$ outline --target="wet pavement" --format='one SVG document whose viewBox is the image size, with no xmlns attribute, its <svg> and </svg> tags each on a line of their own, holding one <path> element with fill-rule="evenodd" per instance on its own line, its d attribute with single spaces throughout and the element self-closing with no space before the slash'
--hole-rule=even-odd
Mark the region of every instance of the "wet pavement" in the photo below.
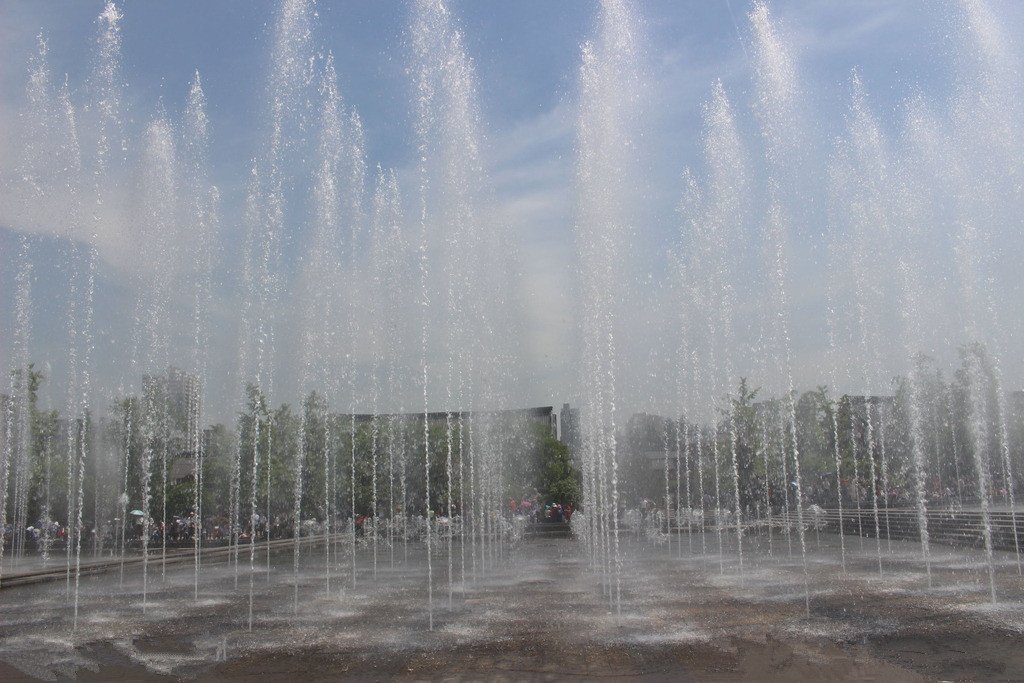
<svg viewBox="0 0 1024 683">
<path fill-rule="evenodd" d="M 597 676 L 635 680 L 1024 680 L 1024 585 L 1011 554 L 997 555 L 998 604 L 991 604 L 982 553 L 934 547 L 930 590 L 917 544 L 895 541 L 883 550 L 883 572 L 879 574 L 874 539 L 847 538 L 847 572 L 841 570 L 837 536 L 808 534 L 809 617 L 805 607 L 805 583 L 800 551 L 777 535 L 770 556 L 765 537 L 747 537 L 743 575 L 728 535 L 720 557 L 716 535 L 650 538 L 623 534 L 620 610 L 578 542 L 571 539 L 528 539 L 485 568 L 466 546 L 464 586 L 462 548 L 454 546 L 450 608 L 446 543 L 433 556 L 433 631 L 429 627 L 425 555 L 413 546 L 379 553 L 376 580 L 368 547 L 359 548 L 354 588 L 347 546 L 339 545 L 328 575 L 323 546 L 305 547 L 296 603 L 291 551 L 274 551 L 270 573 L 261 554 L 251 568 L 246 552 L 237 569 L 223 558 L 206 562 L 197 601 L 191 564 L 168 565 L 163 577 L 159 561 L 150 564 L 149 591 L 143 613 L 140 568 L 131 568 L 121 586 L 117 572 L 83 577 L 78 630 L 73 632 L 63 582 L 9 588 L 0 592 L 0 680 L 174 680 L 270 679 L 555 680 Z M 253 631 L 248 631 L 250 582 L 252 586 Z"/>
</svg>

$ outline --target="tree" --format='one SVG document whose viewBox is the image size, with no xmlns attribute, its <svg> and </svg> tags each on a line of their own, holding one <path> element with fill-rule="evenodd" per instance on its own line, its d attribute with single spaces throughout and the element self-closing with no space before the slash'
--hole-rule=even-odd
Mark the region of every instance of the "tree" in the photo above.
<svg viewBox="0 0 1024 683">
<path fill-rule="evenodd" d="M 253 500 L 258 514 L 265 514 L 266 469 L 270 447 L 270 428 L 271 414 L 267 406 L 266 399 L 259 387 L 247 383 L 245 411 L 239 413 L 238 420 L 239 448 L 241 457 L 238 486 L 239 498 L 239 514 L 243 527 L 247 526 L 252 510 Z M 254 474 L 253 467 L 254 459 L 258 470 Z"/>
<path fill-rule="evenodd" d="M 203 519 L 217 518 L 230 519 L 229 504 L 230 500 L 231 474 L 235 449 L 235 436 L 232 430 L 220 423 L 208 428 L 204 436 L 205 442 L 202 481 L 203 486 L 202 497 Z"/>
<path fill-rule="evenodd" d="M 741 376 L 737 394 L 732 400 L 732 418 L 736 436 L 736 452 L 739 477 L 741 506 L 745 509 L 755 506 L 763 496 L 763 478 L 764 474 L 763 459 L 759 463 L 757 457 L 762 447 L 761 431 L 754 401 L 760 389 L 750 387 L 746 378 Z"/>
<path fill-rule="evenodd" d="M 539 485 L 538 489 L 541 494 L 543 503 L 557 503 L 564 506 L 571 505 L 577 508 L 580 502 L 580 474 L 572 465 L 567 445 L 557 440 L 549 433 L 545 433 L 542 438 L 540 451 L 542 466 L 540 472 Z"/>
<path fill-rule="evenodd" d="M 166 504 L 168 524 L 176 517 L 188 518 L 191 517 L 193 509 L 194 487 L 194 482 L 190 480 L 177 483 L 168 483 Z"/>
<path fill-rule="evenodd" d="M 795 407 L 797 436 L 800 449 L 800 459 L 803 476 L 802 491 L 806 503 L 834 504 L 835 493 L 831 491 L 835 477 L 834 444 L 832 424 L 833 406 L 826 386 L 818 386 L 815 390 L 807 391 L 800 395 Z"/>
<path fill-rule="evenodd" d="M 328 450 L 330 442 L 328 432 L 328 406 L 324 397 L 312 390 L 303 401 L 302 436 L 302 487 L 301 514 L 304 519 L 327 519 L 329 501 L 327 489 L 330 476 L 330 464 Z"/>
</svg>

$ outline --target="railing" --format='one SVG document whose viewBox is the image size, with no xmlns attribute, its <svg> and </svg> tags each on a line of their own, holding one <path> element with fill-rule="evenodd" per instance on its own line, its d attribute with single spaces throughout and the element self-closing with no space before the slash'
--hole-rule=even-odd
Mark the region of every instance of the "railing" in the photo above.
<svg viewBox="0 0 1024 683">
<path fill-rule="evenodd" d="M 983 548 L 985 543 L 983 515 L 980 510 L 928 510 L 926 514 L 927 529 L 930 542 L 958 547 Z M 901 509 L 878 510 L 878 530 L 883 538 L 920 541 L 919 515 L 917 509 Z M 994 511 L 989 513 L 989 527 L 994 549 L 1014 551 L 1017 542 L 1024 543 L 1024 514 L 1012 514 L 1007 511 Z M 874 509 L 861 510 L 843 511 L 842 527 L 845 534 L 860 534 L 871 537 L 875 535 Z M 838 533 L 839 527 L 839 510 L 825 510 L 818 514 L 827 526 Z M 1014 521 L 1016 515 L 1016 542 Z"/>
<path fill-rule="evenodd" d="M 926 514 L 927 527 L 930 543 L 959 547 L 984 548 L 984 531 L 983 516 L 980 510 L 939 510 L 929 509 Z M 883 539 L 920 541 L 920 530 L 918 510 L 913 508 L 879 508 L 878 513 L 878 531 Z M 1014 514 L 1006 510 L 999 510 L 988 513 L 993 549 L 1015 551 L 1018 542 L 1024 550 L 1024 509 Z M 843 533 L 849 536 L 874 537 L 876 533 L 874 508 L 863 508 L 859 510 L 844 509 L 841 516 Z M 839 509 L 806 508 L 803 515 L 805 528 L 838 533 L 840 526 Z M 797 513 L 793 511 L 788 514 L 774 514 L 769 517 L 745 519 L 743 525 L 745 534 L 759 533 L 767 530 L 769 526 L 774 529 L 793 528 L 797 523 Z M 696 528 L 715 528 L 714 515 L 708 513 L 702 525 L 698 519 L 690 525 Z M 722 528 L 736 528 L 732 517 L 723 519 Z M 687 524 L 673 525 L 673 532 L 686 532 Z M 1016 517 L 1016 540 L 1015 538 L 1014 517 Z"/>
<path fill-rule="evenodd" d="M 15 568 L 4 573 L 0 585 L 0 589 L 22 585 L 65 579 L 69 570 L 60 553 L 54 555 L 52 564 L 45 567 L 38 566 L 19 570 Z M 121 567 L 130 568 L 140 566 L 143 562 L 142 554 L 130 554 L 123 558 L 106 556 L 99 558 L 86 557 L 84 553 L 79 572 L 84 575 L 110 571 Z M 186 547 L 172 549 L 168 547 L 166 558 L 162 557 L 160 546 L 149 546 L 149 564 L 155 566 L 163 562 L 171 565 L 194 561 L 194 548 Z M 214 547 L 202 546 L 201 559 L 205 562 L 209 561 L 230 559 L 235 548 L 230 545 L 225 544 Z M 257 553 L 265 552 L 268 546 L 272 549 L 281 548 L 291 548 L 294 544 L 294 539 L 286 538 L 269 541 L 257 541 L 255 545 Z M 324 543 L 324 536 L 311 537 L 301 538 L 302 545 Z M 250 550 L 248 541 L 242 541 L 237 548 L 246 558 Z M 75 568 L 72 563 L 69 575 L 74 576 Z M 338 535 L 344 539 L 348 536 Z M 332 536 L 332 541 L 337 537 Z"/>
</svg>

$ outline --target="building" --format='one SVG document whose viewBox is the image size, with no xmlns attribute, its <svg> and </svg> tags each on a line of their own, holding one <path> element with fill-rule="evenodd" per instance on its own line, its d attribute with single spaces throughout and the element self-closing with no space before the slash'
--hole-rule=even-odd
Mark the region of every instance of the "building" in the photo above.
<svg viewBox="0 0 1024 683">
<path fill-rule="evenodd" d="M 196 375 L 170 365 L 165 375 L 143 375 L 143 397 L 148 390 L 156 391 L 157 400 L 165 399 L 166 413 L 169 420 L 173 438 L 185 438 L 189 417 L 189 410 L 193 393 L 199 385 Z"/>
<path fill-rule="evenodd" d="M 1009 397 L 1008 406 L 1009 420 L 1011 425 L 1020 426 L 1024 426 L 1024 390 L 1015 390 L 1010 392 Z"/>
<path fill-rule="evenodd" d="M 635 413 L 627 421 L 623 432 L 620 436 L 619 463 L 621 469 L 622 490 L 635 501 L 646 500 L 661 501 L 664 495 L 666 459 L 669 479 L 674 484 L 676 477 L 676 421 L 660 415 L 645 413 Z"/>
<path fill-rule="evenodd" d="M 558 432 L 558 426 L 557 415 L 554 411 L 552 406 L 490 411 L 433 411 L 427 413 L 428 422 L 432 425 L 446 425 L 450 417 L 453 422 L 461 421 L 465 422 L 476 419 L 488 419 L 514 426 L 534 424 L 557 438 Z M 420 420 L 424 417 L 422 412 L 399 414 L 382 414 L 375 416 L 379 419 L 398 418 L 406 420 Z M 356 423 L 363 423 L 372 421 L 376 417 L 372 414 L 355 414 Z"/>
<path fill-rule="evenodd" d="M 675 431 L 675 422 L 668 418 L 658 415 L 646 413 L 636 413 L 630 417 L 626 424 L 625 437 L 625 446 L 632 456 L 641 460 L 645 469 L 663 470 L 666 448 L 670 453 L 670 466 L 674 471 Z"/>
<path fill-rule="evenodd" d="M 190 396 L 198 385 L 197 377 L 179 368 L 172 366 L 168 368 L 166 379 L 168 412 L 172 420 L 172 424 L 179 423 L 187 423 L 190 404 Z"/>
<path fill-rule="evenodd" d="M 559 437 L 562 442 L 569 448 L 570 454 L 574 455 L 580 452 L 581 444 L 580 421 L 579 409 L 571 408 L 568 403 L 564 403 L 561 410 L 561 427 Z"/>
<path fill-rule="evenodd" d="M 169 482 L 174 485 L 193 481 L 194 476 L 196 452 L 183 448 L 174 456 L 170 459 L 167 477 Z M 209 446 L 212 435 L 212 428 L 207 428 L 202 431 L 202 450 L 204 454 L 209 452 Z"/>
</svg>

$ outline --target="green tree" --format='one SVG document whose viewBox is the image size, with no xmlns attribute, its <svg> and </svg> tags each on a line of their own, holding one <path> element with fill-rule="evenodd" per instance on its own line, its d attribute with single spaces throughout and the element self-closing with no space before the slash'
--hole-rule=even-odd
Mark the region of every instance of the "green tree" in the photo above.
<svg viewBox="0 0 1024 683">
<path fill-rule="evenodd" d="M 763 498 L 764 473 L 763 458 L 759 461 L 757 456 L 761 451 L 762 445 L 761 430 L 754 401 L 760 389 L 750 387 L 746 377 L 741 377 L 737 393 L 732 400 L 732 418 L 736 436 L 736 451 L 739 476 L 741 505 L 746 509 L 754 506 Z M 727 487 L 732 488 L 731 480 Z M 725 444 L 726 450 L 730 446 Z"/>
<path fill-rule="evenodd" d="M 175 517 L 180 517 L 187 518 L 191 516 L 193 509 L 194 487 L 194 483 L 190 480 L 177 483 L 168 483 L 166 504 L 168 523 Z"/>
<path fill-rule="evenodd" d="M 204 520 L 214 518 L 224 522 L 230 518 L 230 498 L 231 474 L 235 449 L 235 436 L 232 430 L 220 423 L 207 428 L 205 435 L 205 448 L 203 464 L 203 482 L 202 503 Z"/>
<path fill-rule="evenodd" d="M 266 470 L 271 441 L 270 434 L 271 415 L 265 397 L 260 388 L 253 384 L 247 384 L 245 409 L 238 415 L 238 428 L 240 455 L 239 502 L 239 513 L 243 527 L 247 526 L 252 510 L 252 502 L 255 497 L 257 514 L 265 515 Z M 254 460 L 257 467 L 255 474 L 255 483 L 253 470 Z"/>
<path fill-rule="evenodd" d="M 327 403 L 323 396 L 312 390 L 303 401 L 303 416 L 301 428 L 303 432 L 302 449 L 302 487 L 301 514 L 304 519 L 326 519 L 328 511 L 329 494 L 326 489 L 330 479 L 330 455 L 327 450 L 330 443 L 327 432 L 329 424 Z"/>
<path fill-rule="evenodd" d="M 543 503 L 556 503 L 578 507 L 580 500 L 580 473 L 573 467 L 567 445 L 559 441 L 549 433 L 545 433 L 541 438 L 540 450 L 542 466 L 540 471 L 539 488 Z"/>
</svg>

